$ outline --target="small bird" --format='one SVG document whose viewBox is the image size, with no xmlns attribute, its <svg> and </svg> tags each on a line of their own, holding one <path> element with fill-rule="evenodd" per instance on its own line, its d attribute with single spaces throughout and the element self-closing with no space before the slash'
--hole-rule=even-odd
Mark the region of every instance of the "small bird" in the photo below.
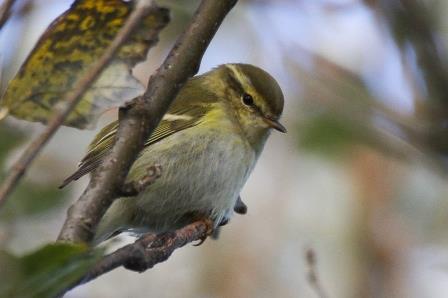
<svg viewBox="0 0 448 298">
<path fill-rule="evenodd" d="M 287 129 L 278 121 L 283 111 L 284 99 L 281 89 L 275 79 L 264 70 L 249 64 L 223 64 L 208 72 L 191 78 L 180 91 L 160 123 L 146 142 L 144 148 L 129 171 L 126 182 L 138 181 L 146 176 L 148 167 L 158 164 L 162 167 L 161 176 L 152 184 L 134 197 L 118 198 L 109 208 L 98 225 L 93 242 L 97 244 L 122 232 L 128 231 L 138 234 L 149 232 L 158 233 L 177 229 L 202 218 L 212 219 L 215 228 L 228 222 L 234 211 L 244 205 L 238 197 L 257 160 L 272 129 L 285 133 Z M 87 154 L 80 163 L 77 171 L 63 182 L 62 187 L 88 173 L 97 170 L 114 142 L 118 124 L 116 120 L 104 127 L 90 144 Z"/>
</svg>

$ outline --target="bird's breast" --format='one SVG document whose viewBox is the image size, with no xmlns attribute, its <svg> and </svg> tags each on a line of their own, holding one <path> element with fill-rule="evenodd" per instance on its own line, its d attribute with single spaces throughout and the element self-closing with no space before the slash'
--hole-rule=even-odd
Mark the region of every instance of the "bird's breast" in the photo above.
<svg viewBox="0 0 448 298">
<path fill-rule="evenodd" d="M 158 226 L 157 230 L 172 229 L 174 223 L 185 214 L 191 212 L 208 213 L 217 220 L 233 209 L 234 204 L 256 161 L 256 154 L 252 148 L 240 135 L 221 127 L 215 128 L 196 126 L 175 134 L 145 149 L 130 171 L 129 177 L 142 177 L 147 167 L 156 163 L 162 166 L 162 176 L 142 194 L 135 201 L 140 214 L 139 218 L 143 225 Z"/>
</svg>

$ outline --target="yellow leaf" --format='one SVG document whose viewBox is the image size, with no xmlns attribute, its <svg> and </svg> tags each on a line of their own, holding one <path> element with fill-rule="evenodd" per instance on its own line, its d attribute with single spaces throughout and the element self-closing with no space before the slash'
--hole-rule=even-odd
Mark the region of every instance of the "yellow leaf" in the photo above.
<svg viewBox="0 0 448 298">
<path fill-rule="evenodd" d="M 56 19 L 46 30 L 20 69 L 16 76 L 9 84 L 1 104 L 3 110 L 18 118 L 30 121 L 46 122 L 51 116 L 55 107 L 71 89 L 77 80 L 85 74 L 91 64 L 95 62 L 104 52 L 123 25 L 134 6 L 134 1 L 110 0 L 78 0 L 73 3 L 71 8 Z M 131 75 L 131 69 L 137 63 L 144 60 L 150 47 L 158 41 L 153 39 L 154 31 L 159 32 L 168 22 L 168 11 L 162 7 L 154 10 L 144 19 L 142 24 L 129 40 L 121 48 L 114 59 L 83 97 L 79 104 L 66 120 L 65 125 L 81 128 L 91 126 L 97 116 L 110 107 L 116 106 L 142 93 L 143 85 Z"/>
</svg>

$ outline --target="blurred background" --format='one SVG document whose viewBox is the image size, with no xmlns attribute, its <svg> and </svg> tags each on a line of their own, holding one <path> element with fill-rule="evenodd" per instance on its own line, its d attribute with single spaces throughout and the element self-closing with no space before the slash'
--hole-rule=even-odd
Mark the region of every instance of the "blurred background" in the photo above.
<svg viewBox="0 0 448 298">
<path fill-rule="evenodd" d="M 201 73 L 221 63 L 240 62 L 255 64 L 267 70 L 277 78 L 287 99 L 282 123 L 289 129 L 286 135 L 274 132 L 241 195 L 248 208 L 247 216 L 235 215 L 230 224 L 224 227 L 218 241 L 207 240 L 201 247 L 188 246 L 176 251 L 169 260 L 142 274 L 119 269 L 69 293 L 66 297 L 404 297 L 446 297 L 448 292 L 448 159 L 448 67 L 448 20 L 448 2 L 441 0 L 245 0 L 241 0 L 226 19 L 203 58 Z M 25 253 L 56 239 L 70 203 L 80 195 L 89 180 L 84 178 L 63 191 L 57 190 L 59 183 L 74 170 L 95 132 L 62 127 L 29 171 L 26 177 L 0 214 L 0 247 L 16 254 Z M 70 6 L 71 0 L 18 0 L 13 8 L 13 15 L 0 32 L 0 94 L 6 86 L 49 23 Z M 134 73 L 143 83 L 160 63 L 196 8 L 197 1 L 158 0 L 159 4 L 171 8 L 172 21 L 163 33 L 157 46 L 149 52 L 148 60 L 134 68 Z M 43 125 L 10 119 L 0 122 L 0 164 L 4 173 L 29 141 L 43 129 Z M 133 238 L 122 237 L 111 246 L 122 245 Z M 103 116 L 103 125 L 113 117 L 111 113 Z"/>
</svg>

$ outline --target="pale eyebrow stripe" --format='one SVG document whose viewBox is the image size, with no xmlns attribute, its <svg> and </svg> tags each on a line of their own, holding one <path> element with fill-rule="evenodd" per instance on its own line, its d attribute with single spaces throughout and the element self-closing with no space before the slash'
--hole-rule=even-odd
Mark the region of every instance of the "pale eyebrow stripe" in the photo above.
<svg viewBox="0 0 448 298">
<path fill-rule="evenodd" d="M 224 65 L 231 71 L 235 78 L 239 81 L 241 85 L 248 85 L 252 87 L 254 90 L 254 87 L 250 79 L 240 71 L 239 72 L 238 67 L 237 65 L 227 64 L 228 65 Z M 242 83 L 244 84 L 241 84 Z"/>
</svg>

